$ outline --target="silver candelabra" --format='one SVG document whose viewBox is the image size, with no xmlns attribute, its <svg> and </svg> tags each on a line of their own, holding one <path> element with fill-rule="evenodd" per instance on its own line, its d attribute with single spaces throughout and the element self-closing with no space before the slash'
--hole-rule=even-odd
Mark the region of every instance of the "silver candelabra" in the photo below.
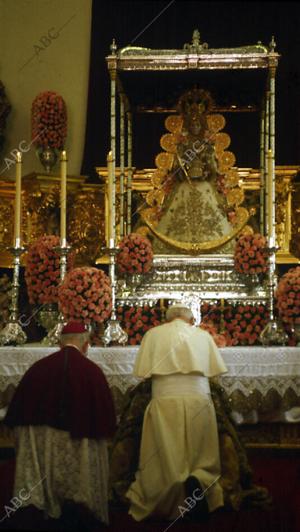
<svg viewBox="0 0 300 532">
<path fill-rule="evenodd" d="M 112 307 L 111 316 L 107 323 L 102 339 L 105 346 L 111 343 L 123 344 L 124 345 L 127 343 L 128 337 L 127 333 L 123 330 L 119 321 L 116 315 L 116 289 L 117 285 L 116 272 L 116 256 L 119 250 L 114 244 L 114 239 L 110 239 L 110 248 L 105 248 L 104 252 L 109 254 L 110 259 L 109 270 L 109 274 L 111 282 L 112 302 Z"/>
<path fill-rule="evenodd" d="M 20 259 L 25 250 L 26 249 L 16 242 L 16 244 L 13 248 L 9 248 L 9 250 L 12 254 L 14 258 L 13 263 L 13 276 L 12 295 L 10 309 L 10 314 L 8 323 L 0 333 L 0 345 L 20 345 L 25 343 L 27 339 L 27 335 L 22 329 L 19 318 L 19 306 L 18 302 L 19 296 L 19 289 Z"/>
<path fill-rule="evenodd" d="M 265 249 L 269 255 L 268 266 L 268 271 L 267 290 L 268 296 L 269 316 L 269 320 L 260 335 L 260 340 L 262 344 L 266 346 L 275 345 L 285 345 L 288 340 L 288 336 L 283 327 L 279 318 L 275 317 L 274 308 L 274 294 L 277 283 L 277 279 L 275 270 L 276 268 L 276 251 L 280 248 L 271 245 Z"/>
<path fill-rule="evenodd" d="M 58 316 L 58 320 L 56 324 L 49 332 L 42 342 L 45 346 L 46 345 L 54 346 L 59 344 L 62 330 L 65 324 L 66 324 L 66 320 L 61 311 L 60 311 Z M 68 255 L 72 249 L 65 240 L 59 247 L 55 247 L 55 251 L 60 255 L 60 283 L 62 283 L 65 277 L 67 270 L 67 261 Z"/>
</svg>

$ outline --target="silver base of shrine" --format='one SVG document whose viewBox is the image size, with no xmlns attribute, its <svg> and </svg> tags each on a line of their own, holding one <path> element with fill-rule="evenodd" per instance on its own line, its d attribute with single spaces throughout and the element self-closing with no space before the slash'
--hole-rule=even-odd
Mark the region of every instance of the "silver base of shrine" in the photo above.
<svg viewBox="0 0 300 532">
<path fill-rule="evenodd" d="M 167 255 L 155 255 L 152 271 L 144 275 L 139 284 L 131 283 L 128 278 L 118 279 L 117 301 L 122 305 L 155 305 L 159 299 L 179 300 L 183 297 L 198 296 L 203 302 L 224 299 L 229 300 L 233 303 L 243 302 L 251 304 L 266 303 L 268 299 L 267 294 L 267 287 L 259 277 L 240 275 L 235 271 L 233 255 L 214 254 L 216 255 L 201 255 L 197 256 L 177 255 L 173 256 Z"/>
</svg>

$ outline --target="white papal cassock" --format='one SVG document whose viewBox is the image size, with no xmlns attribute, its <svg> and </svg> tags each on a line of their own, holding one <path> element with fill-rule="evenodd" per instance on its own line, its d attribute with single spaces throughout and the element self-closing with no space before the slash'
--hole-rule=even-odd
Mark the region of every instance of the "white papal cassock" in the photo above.
<svg viewBox="0 0 300 532">
<path fill-rule="evenodd" d="M 218 481 L 220 474 L 219 446 L 215 411 L 210 392 L 208 378 L 228 371 L 212 338 L 207 332 L 192 326 L 180 319 L 176 319 L 171 322 L 154 328 L 147 332 L 143 339 L 134 368 L 134 375 L 145 378 L 152 378 L 152 398 L 144 414 L 139 463 L 135 481 L 130 486 L 127 495 L 131 503 L 129 513 L 138 521 L 153 514 L 172 520 L 182 515 L 180 507 L 184 507 L 185 493 L 184 483 L 191 474 L 196 477 L 204 490 L 210 512 L 223 504 L 223 493 Z"/>
</svg>

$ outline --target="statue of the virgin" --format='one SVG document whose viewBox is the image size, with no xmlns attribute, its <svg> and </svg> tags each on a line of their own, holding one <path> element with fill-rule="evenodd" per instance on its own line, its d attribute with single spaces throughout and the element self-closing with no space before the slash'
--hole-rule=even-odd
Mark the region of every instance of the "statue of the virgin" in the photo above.
<svg viewBox="0 0 300 532">
<path fill-rule="evenodd" d="M 183 95 L 178 102 L 178 115 L 169 116 L 166 120 L 166 127 L 170 132 L 161 137 L 161 145 L 165 152 L 156 157 L 157 169 L 152 179 L 154 189 L 147 195 L 147 201 L 151 207 L 142 211 L 142 217 L 152 232 L 154 252 L 159 254 L 215 252 L 232 253 L 234 244 L 233 238 L 246 222 L 248 217 L 247 210 L 236 207 L 243 201 L 243 194 L 240 189 L 233 194 L 233 189 L 238 183 L 238 171 L 232 168 L 235 158 L 233 153 L 224 151 L 230 143 L 229 135 L 219 132 L 225 125 L 225 118 L 219 114 L 210 114 L 212 107 L 212 100 L 209 93 L 201 89 L 192 89 Z"/>
</svg>

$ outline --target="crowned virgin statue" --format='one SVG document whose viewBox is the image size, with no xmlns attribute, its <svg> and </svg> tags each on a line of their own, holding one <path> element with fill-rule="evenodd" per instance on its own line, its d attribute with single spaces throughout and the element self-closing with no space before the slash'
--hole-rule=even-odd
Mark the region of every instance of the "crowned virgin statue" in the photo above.
<svg viewBox="0 0 300 532">
<path fill-rule="evenodd" d="M 178 103 L 178 114 L 169 116 L 165 122 L 168 133 L 163 135 L 160 143 L 165 152 L 159 154 L 156 158 L 157 169 L 152 177 L 153 190 L 149 192 L 146 199 L 150 207 L 141 212 L 142 217 L 152 235 L 154 252 L 160 254 L 217 252 L 226 253 L 233 253 L 234 237 L 246 223 L 248 216 L 247 210 L 239 206 L 244 198 L 243 192 L 238 186 L 239 179 L 237 169 L 233 167 L 235 160 L 234 154 L 226 150 L 230 143 L 229 135 L 219 132 L 225 125 L 225 118 L 219 114 L 211 114 L 213 104 L 210 94 L 204 90 L 195 88 L 183 94 Z"/>
</svg>

